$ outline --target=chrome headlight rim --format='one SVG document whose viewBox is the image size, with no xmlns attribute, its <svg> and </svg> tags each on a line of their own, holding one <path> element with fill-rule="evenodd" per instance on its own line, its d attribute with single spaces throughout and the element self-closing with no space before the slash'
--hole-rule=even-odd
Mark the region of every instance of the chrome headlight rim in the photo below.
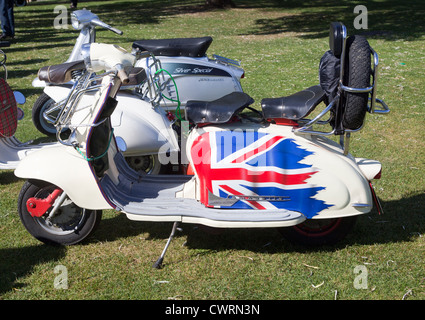
<svg viewBox="0 0 425 320">
<path fill-rule="evenodd" d="M 83 24 L 80 22 L 75 13 L 71 13 L 71 24 L 73 28 L 77 30 L 81 30 L 83 28 Z"/>
</svg>

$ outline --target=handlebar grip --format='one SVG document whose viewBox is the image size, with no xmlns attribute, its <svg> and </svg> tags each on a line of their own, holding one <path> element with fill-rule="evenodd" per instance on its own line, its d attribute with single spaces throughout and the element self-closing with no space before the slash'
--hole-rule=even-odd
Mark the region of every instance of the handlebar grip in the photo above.
<svg viewBox="0 0 425 320">
<path fill-rule="evenodd" d="M 91 22 L 93 24 L 104 28 L 114 32 L 120 35 L 124 34 L 122 33 L 124 32 L 120 30 L 111 26 L 96 18 L 97 19 L 92 19 Z"/>
<path fill-rule="evenodd" d="M 117 74 L 121 81 L 124 85 L 129 83 L 129 78 L 127 74 L 124 69 L 118 69 L 118 73 Z"/>
<path fill-rule="evenodd" d="M 112 27 L 110 27 L 110 30 L 114 32 L 119 35 L 122 35 L 123 33 L 124 32 L 116 28 Z"/>
</svg>

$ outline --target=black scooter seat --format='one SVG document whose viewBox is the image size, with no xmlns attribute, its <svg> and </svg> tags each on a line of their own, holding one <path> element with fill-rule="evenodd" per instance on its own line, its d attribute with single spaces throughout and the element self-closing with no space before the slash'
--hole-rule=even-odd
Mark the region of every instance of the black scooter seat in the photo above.
<svg viewBox="0 0 425 320">
<path fill-rule="evenodd" d="M 142 51 L 146 51 L 150 52 L 155 55 L 162 56 L 176 56 L 199 57 L 203 57 L 210 45 L 213 39 L 210 37 L 201 37 L 197 38 L 185 38 L 163 39 L 158 39 L 140 40 L 133 42 L 132 46 L 134 49 L 138 49 Z"/>
<path fill-rule="evenodd" d="M 254 101 L 248 94 L 241 92 L 234 92 L 213 101 L 200 101 L 192 100 L 188 101 L 185 108 L 186 116 L 190 121 L 196 124 L 209 124 L 207 123 L 215 124 L 226 123 L 230 121 L 232 117 L 254 102 Z"/>
<path fill-rule="evenodd" d="M 274 98 L 266 98 L 261 101 L 261 105 L 264 117 L 267 119 L 280 119 L 282 118 L 297 121 L 307 116 L 318 104 L 324 100 L 325 94 L 320 85 L 316 85 L 286 97 Z"/>
</svg>

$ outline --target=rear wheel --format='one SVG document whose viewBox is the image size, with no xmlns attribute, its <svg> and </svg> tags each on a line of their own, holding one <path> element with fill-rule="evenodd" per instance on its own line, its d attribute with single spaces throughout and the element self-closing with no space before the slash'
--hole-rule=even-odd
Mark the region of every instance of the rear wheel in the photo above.
<svg viewBox="0 0 425 320">
<path fill-rule="evenodd" d="M 25 182 L 19 195 L 18 202 L 18 210 L 21 221 L 29 233 L 37 239 L 47 244 L 71 245 L 79 243 L 88 237 L 96 228 L 101 221 L 102 213 L 101 209 L 97 211 L 84 209 L 77 206 L 67 198 L 55 214 L 50 220 L 46 219 L 52 208 L 48 209 L 45 214 L 40 217 L 34 217 L 28 212 L 27 205 L 27 201 L 31 198 L 46 199 L 57 187 L 47 182 L 35 180 Z"/>
<path fill-rule="evenodd" d="M 283 228 L 279 228 L 279 232 L 287 239 L 292 242 L 298 244 L 311 246 L 332 245 L 344 239 L 354 226 L 358 216 L 353 216 L 351 217 L 328 219 L 310 219 L 296 226 Z"/>
</svg>

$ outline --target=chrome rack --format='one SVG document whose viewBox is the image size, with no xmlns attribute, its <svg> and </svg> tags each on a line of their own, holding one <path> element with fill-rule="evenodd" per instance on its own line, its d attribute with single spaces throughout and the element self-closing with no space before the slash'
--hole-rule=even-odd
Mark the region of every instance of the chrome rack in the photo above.
<svg viewBox="0 0 425 320">
<path fill-rule="evenodd" d="M 162 67 L 160 60 L 155 57 L 152 53 L 146 51 L 144 52 L 136 52 L 137 56 L 137 59 L 146 58 L 146 68 L 145 68 L 147 79 L 141 84 L 136 88 L 136 93 L 140 94 L 142 98 L 146 100 L 150 103 L 155 107 L 159 106 L 160 103 L 163 98 L 162 91 L 164 91 L 168 84 L 169 80 L 166 80 L 164 73 L 166 72 Z"/>
<path fill-rule="evenodd" d="M 71 129 L 70 138 L 74 135 L 76 128 L 84 126 L 98 126 L 100 123 L 89 125 L 79 124 L 81 125 L 71 125 L 71 120 L 77 106 L 83 95 L 89 92 L 97 92 L 102 86 L 100 83 L 104 76 L 116 73 L 113 70 L 96 76 L 95 72 L 86 71 L 76 80 L 66 99 L 64 103 L 54 124 L 57 129 L 56 136 L 57 139 L 62 145 L 73 146 L 71 139 L 63 140 L 60 134 L 66 129 Z"/>
<path fill-rule="evenodd" d="M 318 131 L 312 129 L 313 125 L 324 125 L 330 122 L 331 118 L 325 121 L 321 119 L 339 102 L 341 92 L 362 93 L 370 93 L 369 103 L 367 107 L 367 113 L 386 114 L 390 112 L 390 110 L 383 100 L 376 98 L 377 81 L 379 60 L 378 54 L 370 47 L 373 56 L 372 85 L 366 88 L 355 88 L 346 86 L 342 83 L 344 68 L 341 67 L 338 95 L 329 103 L 330 104 L 313 119 L 302 119 L 303 127 L 295 128 L 293 130 L 295 134 L 306 134 L 326 136 L 337 135 L 335 127 L 331 132 Z M 356 129 L 344 129 L 344 134 L 340 135 L 340 145 L 344 151 L 344 155 L 347 155 L 349 150 L 349 140 L 352 132 L 356 132 L 362 129 L 365 121 L 364 120 L 362 126 Z M 341 56 L 341 66 L 344 66 L 345 46 L 345 36 L 344 41 L 343 50 Z"/>
<path fill-rule="evenodd" d="M 212 56 L 216 61 L 226 65 L 234 65 L 238 67 L 242 66 L 241 65 L 241 61 L 239 60 L 235 60 L 221 56 L 214 54 Z"/>
</svg>

